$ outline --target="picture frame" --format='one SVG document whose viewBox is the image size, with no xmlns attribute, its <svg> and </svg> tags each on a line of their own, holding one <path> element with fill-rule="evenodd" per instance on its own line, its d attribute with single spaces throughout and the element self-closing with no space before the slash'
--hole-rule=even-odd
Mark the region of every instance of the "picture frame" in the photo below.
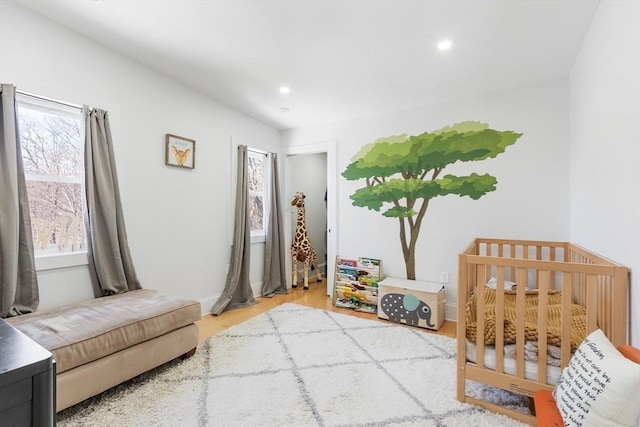
<svg viewBox="0 0 640 427">
<path fill-rule="evenodd" d="M 190 139 L 172 134 L 166 134 L 165 155 L 165 165 L 190 169 L 195 169 L 195 140 Z"/>
</svg>

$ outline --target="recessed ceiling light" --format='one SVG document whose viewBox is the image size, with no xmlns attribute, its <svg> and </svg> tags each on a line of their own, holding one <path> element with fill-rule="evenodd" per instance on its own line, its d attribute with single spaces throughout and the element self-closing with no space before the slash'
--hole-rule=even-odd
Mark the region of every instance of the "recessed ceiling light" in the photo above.
<svg viewBox="0 0 640 427">
<path fill-rule="evenodd" d="M 443 50 L 442 51 L 450 49 L 452 46 L 452 41 L 450 40 L 443 40 L 439 42 L 437 46 L 439 50 Z"/>
<path fill-rule="evenodd" d="M 280 107 L 280 111 L 284 113 L 286 113 L 290 111 L 289 108 L 285 107 Z"/>
<path fill-rule="evenodd" d="M 285 94 L 289 94 L 290 92 L 290 88 L 288 87 L 282 86 L 284 87 L 280 87 L 279 91 L 281 92 L 279 93 Z"/>
</svg>

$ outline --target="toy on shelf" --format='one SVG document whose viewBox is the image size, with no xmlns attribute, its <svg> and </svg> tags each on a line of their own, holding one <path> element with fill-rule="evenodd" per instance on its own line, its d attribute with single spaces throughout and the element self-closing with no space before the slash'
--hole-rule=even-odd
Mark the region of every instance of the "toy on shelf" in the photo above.
<svg viewBox="0 0 640 427">
<path fill-rule="evenodd" d="M 333 297 L 333 304 L 338 307 L 349 308 L 359 311 L 371 313 L 377 313 L 378 295 L 378 283 L 381 279 L 381 264 L 379 259 L 361 257 L 359 258 L 345 258 L 338 256 L 336 259 L 336 273 Z"/>
</svg>

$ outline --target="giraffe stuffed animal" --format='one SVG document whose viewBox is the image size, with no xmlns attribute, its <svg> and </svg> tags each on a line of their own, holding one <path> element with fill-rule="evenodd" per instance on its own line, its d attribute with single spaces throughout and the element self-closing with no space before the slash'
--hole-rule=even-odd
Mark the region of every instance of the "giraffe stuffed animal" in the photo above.
<svg viewBox="0 0 640 427">
<path fill-rule="evenodd" d="M 295 234 L 291 246 L 292 268 L 293 276 L 292 287 L 297 287 L 297 271 L 298 261 L 304 264 L 304 276 L 303 289 L 306 290 L 309 288 L 308 283 L 308 272 L 310 264 L 317 274 L 317 281 L 321 282 L 322 280 L 318 266 L 317 254 L 311 244 L 306 230 L 305 215 L 305 207 L 304 203 L 305 195 L 301 192 L 297 192 L 290 204 L 297 207 L 297 224 Z"/>
</svg>

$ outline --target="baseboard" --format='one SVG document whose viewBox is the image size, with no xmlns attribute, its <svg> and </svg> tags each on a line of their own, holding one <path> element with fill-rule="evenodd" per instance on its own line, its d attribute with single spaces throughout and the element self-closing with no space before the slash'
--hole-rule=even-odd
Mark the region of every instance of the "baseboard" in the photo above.
<svg viewBox="0 0 640 427">
<path fill-rule="evenodd" d="M 260 297 L 261 295 L 262 282 L 261 282 L 257 284 L 252 284 L 252 289 L 254 297 Z"/>
<path fill-rule="evenodd" d="M 211 314 L 211 310 L 213 306 L 218 299 L 219 299 L 220 295 L 211 295 L 213 296 L 209 296 L 202 298 L 199 299 L 201 306 L 201 316 L 205 316 L 206 315 Z"/>
<path fill-rule="evenodd" d="M 451 321 L 457 321 L 457 308 L 456 304 L 450 303 L 446 303 L 445 306 L 445 319 Z"/>
</svg>

